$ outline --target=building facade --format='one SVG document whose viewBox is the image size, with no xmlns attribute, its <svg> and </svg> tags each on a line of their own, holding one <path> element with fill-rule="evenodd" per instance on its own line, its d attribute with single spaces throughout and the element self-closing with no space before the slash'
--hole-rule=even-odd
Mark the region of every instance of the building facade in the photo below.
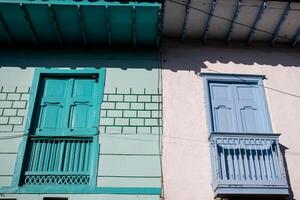
<svg viewBox="0 0 300 200">
<path fill-rule="evenodd" d="M 299 51 L 297 47 L 300 23 L 297 19 L 299 3 L 282 1 L 172 1 L 130 1 L 66 0 L 48 1 L 2 0 L 0 4 L 0 38 L 1 42 L 0 69 L 0 199 L 24 199 L 49 200 L 62 199 L 149 200 L 204 199 L 298 199 L 300 191 L 299 170 L 299 131 L 300 91 Z"/>
</svg>

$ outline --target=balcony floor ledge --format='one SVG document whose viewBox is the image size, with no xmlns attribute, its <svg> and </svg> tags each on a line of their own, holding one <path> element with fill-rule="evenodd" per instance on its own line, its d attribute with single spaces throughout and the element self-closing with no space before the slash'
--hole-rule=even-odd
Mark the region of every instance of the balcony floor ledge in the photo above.
<svg viewBox="0 0 300 200">
<path fill-rule="evenodd" d="M 287 196 L 291 193 L 289 193 L 289 189 L 285 187 L 272 187 L 274 188 L 267 187 L 269 188 L 263 187 L 233 187 L 217 187 L 214 191 L 214 195 L 219 197 L 222 196 L 236 196 L 251 195 L 255 196 L 256 195 L 275 196 Z"/>
</svg>

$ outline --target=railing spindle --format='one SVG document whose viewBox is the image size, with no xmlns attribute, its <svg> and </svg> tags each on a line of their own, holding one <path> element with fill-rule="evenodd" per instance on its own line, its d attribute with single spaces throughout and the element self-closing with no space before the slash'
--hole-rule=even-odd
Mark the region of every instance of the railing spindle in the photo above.
<svg viewBox="0 0 300 200">
<path fill-rule="evenodd" d="M 233 161 L 234 169 L 233 167 L 234 175 L 234 179 L 236 179 L 234 180 L 239 179 L 239 166 L 237 158 L 236 149 L 236 144 L 235 139 L 230 140 L 232 141 L 232 148 L 231 148 L 233 152 Z"/>
<path fill-rule="evenodd" d="M 89 162 L 90 158 L 89 160 L 90 155 L 89 157 L 90 153 L 90 145 L 91 147 L 90 142 L 87 141 L 86 144 L 86 151 L 84 152 L 86 152 L 84 156 L 85 156 L 84 163 L 84 171 L 88 171 L 89 169 Z"/>
<path fill-rule="evenodd" d="M 65 145 L 65 159 L 63 169 L 63 171 L 66 171 L 64 172 L 68 171 L 69 162 L 70 154 L 70 141 L 67 141 Z"/>
<path fill-rule="evenodd" d="M 30 150 L 33 154 L 34 156 L 30 156 L 30 159 L 28 167 L 28 171 L 33 171 L 34 169 L 35 155 L 36 153 L 36 142 L 34 141 L 32 141 L 31 148 L 31 150 Z"/>
<path fill-rule="evenodd" d="M 280 170 L 281 178 L 285 178 L 285 174 L 283 164 L 282 155 L 281 157 L 280 147 L 278 141 L 276 140 L 277 153 L 279 162 L 278 162 Z"/>
<path fill-rule="evenodd" d="M 40 144 L 40 151 L 39 155 L 40 153 L 38 161 L 37 171 L 43 171 L 41 170 L 43 161 L 44 153 L 44 145 L 45 147 L 44 142 L 46 141 L 42 141 Z"/>
<path fill-rule="evenodd" d="M 241 149 L 241 139 L 239 138 L 237 139 L 238 143 L 238 153 L 239 157 L 238 158 L 240 173 L 240 180 L 246 179 L 245 176 L 244 160 L 243 157 Z"/>
<path fill-rule="evenodd" d="M 218 143 L 217 139 L 218 140 L 217 138 L 212 144 L 211 142 L 212 147 L 213 151 L 212 149 L 213 157 L 215 159 L 213 159 L 215 167 L 216 179 L 222 179 L 222 177 L 221 172 L 222 174 L 220 167 L 219 152 L 217 143 Z"/>
<path fill-rule="evenodd" d="M 53 169 L 54 164 L 53 161 L 55 156 L 54 153 L 54 143 L 53 145 L 54 141 L 50 141 L 50 143 L 49 141 L 51 149 L 50 156 L 50 160 L 48 168 L 48 171 L 53 171 L 54 167 Z"/>
<path fill-rule="evenodd" d="M 273 147 L 273 141 L 269 139 L 269 141 L 268 139 L 269 143 L 270 147 L 269 146 L 270 158 L 271 164 L 274 176 L 273 175 L 274 180 L 278 178 L 276 165 L 275 162 L 277 161 L 273 160 L 276 158 L 274 158 Z"/>
<path fill-rule="evenodd" d="M 74 150 L 75 148 L 74 140 L 73 142 L 72 140 L 71 144 L 71 148 L 70 157 L 69 156 L 70 159 L 69 164 L 68 171 L 73 171 L 74 160 L 75 152 Z"/>
<path fill-rule="evenodd" d="M 264 140 L 262 140 L 262 142 L 264 145 L 265 159 L 264 158 L 267 174 L 267 180 L 271 180 L 273 179 L 272 176 L 273 178 L 272 173 L 272 169 L 270 168 L 271 166 L 269 158 L 268 149 L 269 147 L 267 142 L 264 138 Z"/>
<path fill-rule="evenodd" d="M 49 161 L 49 157 L 51 152 L 50 151 L 50 147 L 49 143 L 51 142 L 47 141 L 46 144 L 46 152 L 44 160 L 44 164 L 42 170 L 43 171 L 47 171 L 48 169 Z"/>
<path fill-rule="evenodd" d="M 80 144 L 77 140 L 76 142 L 76 149 L 75 158 L 73 171 L 78 171 L 79 162 L 80 152 L 80 147 L 81 149 Z"/>
<path fill-rule="evenodd" d="M 256 140 L 259 147 L 260 148 L 257 148 L 260 152 L 259 151 L 260 155 L 260 165 L 262 173 L 262 180 L 268 180 L 267 176 L 268 178 L 268 175 L 266 169 L 265 160 L 263 151 L 264 145 L 262 144 L 262 140 Z"/>
<path fill-rule="evenodd" d="M 246 149 L 247 147 L 246 151 L 248 166 L 250 177 L 251 181 L 252 180 L 256 179 L 256 175 L 254 166 L 253 161 L 252 151 L 251 147 L 250 140 L 249 141 L 245 141 L 246 143 Z"/>
<path fill-rule="evenodd" d="M 250 164 L 250 154 L 248 154 L 247 145 L 246 139 L 245 141 L 243 138 L 244 153 L 245 162 L 244 163 L 246 171 L 246 180 L 251 180 L 252 178 Z"/>
</svg>

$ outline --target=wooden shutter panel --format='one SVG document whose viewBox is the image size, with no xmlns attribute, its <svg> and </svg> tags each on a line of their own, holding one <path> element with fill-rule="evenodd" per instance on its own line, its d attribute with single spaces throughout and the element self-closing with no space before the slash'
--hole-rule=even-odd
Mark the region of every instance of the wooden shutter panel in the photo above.
<svg viewBox="0 0 300 200">
<path fill-rule="evenodd" d="M 97 134 L 97 128 L 95 125 L 95 119 L 96 113 L 95 106 L 96 92 L 97 94 L 96 87 L 96 79 L 88 78 L 74 78 L 73 81 L 73 86 L 71 95 L 70 100 L 70 112 L 68 116 L 68 128 L 71 134 L 78 134 L 82 135 L 89 134 Z"/>
<path fill-rule="evenodd" d="M 235 104 L 237 112 L 237 117 L 239 122 L 240 132 L 247 133 L 258 133 L 267 132 L 264 128 L 264 123 L 267 123 L 265 117 L 263 116 L 264 112 L 262 105 L 262 100 L 261 100 L 258 88 L 259 87 L 255 84 L 235 84 L 233 88 L 234 89 L 235 97 Z"/>
<path fill-rule="evenodd" d="M 264 106 L 263 105 L 261 96 L 260 91 L 257 84 L 253 84 L 223 83 L 210 83 L 210 88 L 211 110 L 213 118 L 213 132 L 227 132 L 250 133 L 264 133 L 269 132 L 269 128 Z"/>
<path fill-rule="evenodd" d="M 36 134 L 53 135 L 61 135 L 62 133 L 64 113 L 66 109 L 66 103 L 65 99 L 67 94 L 68 86 L 68 79 L 50 78 L 45 78 L 42 82 L 42 89 L 40 93 L 41 99 L 40 97 L 39 106 L 37 123 Z"/>
<path fill-rule="evenodd" d="M 212 108 L 211 110 L 213 118 L 213 131 L 216 132 L 237 132 L 238 130 L 237 121 L 235 112 L 234 100 L 234 96 L 232 90 L 232 85 L 230 84 L 214 83 L 210 83 L 210 92 L 211 104 Z"/>
</svg>

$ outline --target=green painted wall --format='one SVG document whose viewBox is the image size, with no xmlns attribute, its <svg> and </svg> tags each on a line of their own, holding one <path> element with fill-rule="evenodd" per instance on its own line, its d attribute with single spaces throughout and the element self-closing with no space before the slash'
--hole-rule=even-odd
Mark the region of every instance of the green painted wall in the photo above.
<svg viewBox="0 0 300 200">
<path fill-rule="evenodd" d="M 101 118 L 99 124 L 100 135 L 99 140 L 100 148 L 97 181 L 97 187 L 150 187 L 161 188 L 161 181 L 160 142 L 162 130 L 161 92 L 160 69 L 154 69 L 150 70 L 135 68 L 126 69 L 116 68 L 107 68 L 104 97 L 101 110 Z M 23 132 L 23 127 L 28 106 L 29 89 L 33 75 L 34 68 L 26 68 L 26 69 L 2 67 L 0 70 L 0 158 L 1 162 L 0 171 L 0 187 L 6 186 L 10 186 L 19 145 L 21 141 Z M 159 199 L 159 195 L 115 195 L 97 195 L 88 195 L 90 199 L 106 199 L 110 200 L 119 199 L 135 199 L 152 200 Z M 18 199 L 41 199 L 41 195 L 32 195 L 0 194 L 0 197 L 18 197 Z M 66 195 L 72 199 L 82 199 L 81 195 Z"/>
</svg>

